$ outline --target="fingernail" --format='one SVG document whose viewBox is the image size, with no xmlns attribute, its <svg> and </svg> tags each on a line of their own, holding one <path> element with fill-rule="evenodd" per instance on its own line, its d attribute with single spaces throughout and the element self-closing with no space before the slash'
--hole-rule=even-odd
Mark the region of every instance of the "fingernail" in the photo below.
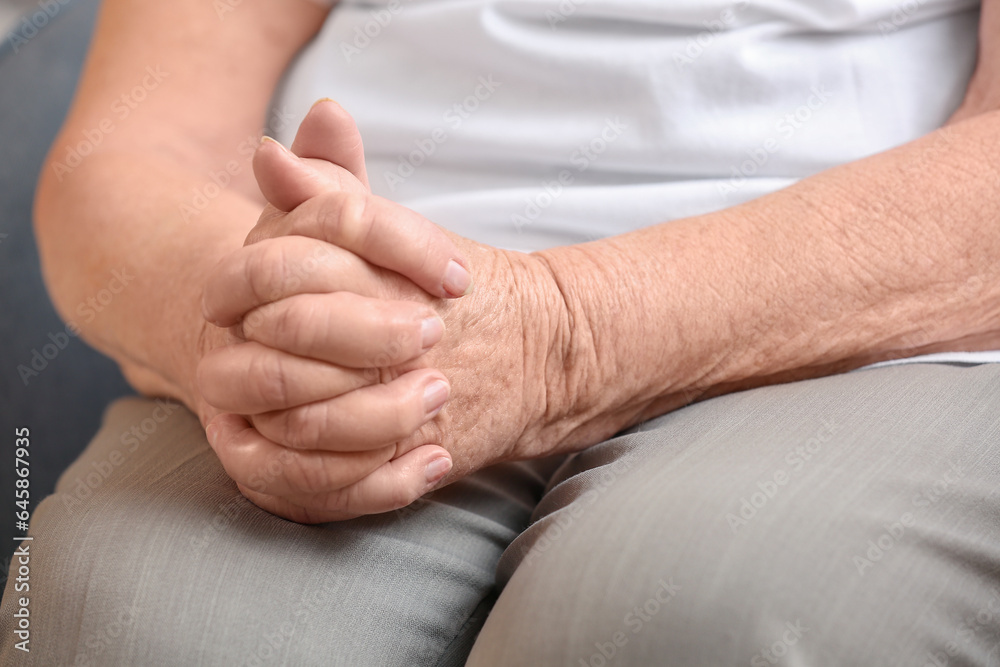
<svg viewBox="0 0 1000 667">
<path fill-rule="evenodd" d="M 422 349 L 427 350 L 441 340 L 443 336 L 443 322 L 438 316 L 432 316 L 423 320 L 421 324 Z"/>
<path fill-rule="evenodd" d="M 279 147 L 283 152 L 289 152 L 287 148 L 282 144 L 276 140 L 271 137 L 264 135 L 261 139 L 261 145 L 268 143 L 272 143 Z"/>
<path fill-rule="evenodd" d="M 425 471 L 427 484 L 430 486 L 437 483 L 449 472 L 452 467 L 452 463 L 449 457 L 442 456 L 435 459 L 427 465 Z"/>
<path fill-rule="evenodd" d="M 448 398 L 449 392 L 449 386 L 444 380 L 436 380 L 430 384 L 425 388 L 423 397 L 425 413 L 430 417 L 434 416 L 444 405 Z"/>
<path fill-rule="evenodd" d="M 219 427 L 214 424 L 210 424 L 206 430 L 206 435 L 208 440 L 213 447 L 215 446 L 215 442 L 218 434 Z"/>
<path fill-rule="evenodd" d="M 463 267 L 454 260 L 450 260 L 446 268 L 443 282 L 443 286 L 446 292 L 454 297 L 463 296 L 472 292 L 473 282 L 471 274 Z"/>
<path fill-rule="evenodd" d="M 315 101 L 312 106 L 311 109 L 317 106 L 322 103 L 327 102 L 331 102 L 339 104 L 333 99 L 329 97 L 324 97 Z"/>
</svg>

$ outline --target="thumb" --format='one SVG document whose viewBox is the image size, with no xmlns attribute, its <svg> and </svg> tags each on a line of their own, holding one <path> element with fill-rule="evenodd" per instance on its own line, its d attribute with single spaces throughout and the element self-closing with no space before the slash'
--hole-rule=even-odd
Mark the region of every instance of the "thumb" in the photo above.
<svg viewBox="0 0 1000 667">
<path fill-rule="evenodd" d="M 365 188 L 370 188 L 366 169 L 363 145 L 360 133 L 354 120 L 344 108 L 332 99 L 324 98 L 314 104 L 301 123 L 290 149 L 294 154 L 304 158 L 313 158 L 333 163 L 342 167 L 354 175 Z"/>
<path fill-rule="evenodd" d="M 272 138 L 264 136 L 253 157 L 253 170 L 262 194 L 276 208 L 285 212 L 290 211 L 309 199 L 330 190 L 368 194 L 367 188 L 345 169 L 326 160 L 298 157 Z"/>
</svg>

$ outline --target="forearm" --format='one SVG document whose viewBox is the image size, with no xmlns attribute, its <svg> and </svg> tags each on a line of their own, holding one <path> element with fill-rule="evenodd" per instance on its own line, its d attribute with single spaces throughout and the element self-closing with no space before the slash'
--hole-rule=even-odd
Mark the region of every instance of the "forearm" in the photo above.
<svg viewBox="0 0 1000 667">
<path fill-rule="evenodd" d="M 702 397 L 753 386 L 829 374 L 880 360 L 942 349 L 988 349 L 1000 346 L 997 334 L 1000 311 L 1000 187 L 1000 173 L 992 157 L 1000 148 L 1000 118 L 993 112 L 954 125 L 892 151 L 821 173 L 782 191 L 715 214 L 668 223 L 602 241 L 542 252 L 558 281 L 574 326 L 566 336 L 569 375 L 585 371 L 590 378 L 572 393 L 556 391 L 565 416 L 554 438 L 585 443 Z"/>
<path fill-rule="evenodd" d="M 250 0 L 223 15 L 207 0 L 176 0 L 168 4 L 128 0 L 105 0 L 73 108 L 43 167 L 36 198 L 35 223 L 45 278 L 51 295 L 62 316 L 79 328 L 84 338 L 119 362 L 136 388 L 148 393 L 168 394 L 193 403 L 193 370 L 205 325 L 200 310 L 201 292 L 208 272 L 224 254 L 239 247 L 264 204 L 252 175 L 251 160 L 275 85 L 292 57 L 320 26 L 326 11 L 308 0 Z"/>
<path fill-rule="evenodd" d="M 146 393 L 169 395 L 192 405 L 194 369 L 207 326 L 201 314 L 201 293 L 208 273 L 225 254 L 239 248 L 262 206 L 237 192 L 223 191 L 199 211 L 186 200 L 209 181 L 172 162 L 147 155 L 107 152 L 95 155 L 57 187 L 40 192 L 36 215 L 48 289 L 62 317 L 76 326 L 89 343 L 118 362 L 136 388 Z"/>
</svg>

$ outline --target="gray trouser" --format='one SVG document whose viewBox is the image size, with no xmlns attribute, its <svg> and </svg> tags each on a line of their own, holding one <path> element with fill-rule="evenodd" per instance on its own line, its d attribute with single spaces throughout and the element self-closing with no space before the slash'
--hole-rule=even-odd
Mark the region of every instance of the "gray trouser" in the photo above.
<svg viewBox="0 0 1000 667">
<path fill-rule="evenodd" d="M 0 663 L 49 665 L 461 665 L 598 666 L 625 665 L 1000 665 L 1000 365 L 965 367 L 919 364 L 869 370 L 742 392 L 683 408 L 563 461 L 500 465 L 477 474 L 398 512 L 310 528 L 266 514 L 242 498 L 213 455 L 195 418 L 180 407 L 132 398 L 113 404 L 97 437 L 34 514 L 31 527 L 29 593 L 14 592 L 19 566 L 15 557 L 0 612 Z M 31 653 L 17 650 L 20 598 L 28 595 Z"/>
</svg>

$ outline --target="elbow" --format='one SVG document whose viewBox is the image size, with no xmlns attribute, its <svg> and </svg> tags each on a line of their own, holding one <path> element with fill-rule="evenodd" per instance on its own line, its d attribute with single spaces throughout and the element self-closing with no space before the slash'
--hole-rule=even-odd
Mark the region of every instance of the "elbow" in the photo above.
<svg viewBox="0 0 1000 667">
<path fill-rule="evenodd" d="M 85 221 L 90 217 L 89 210 L 91 203 L 85 193 L 92 188 L 92 180 L 84 163 L 78 164 L 79 169 L 70 168 L 65 162 L 65 153 L 61 139 L 57 139 L 45 161 L 37 179 L 33 202 L 32 218 L 43 280 L 51 300 L 60 316 L 67 321 L 73 320 L 75 306 L 80 300 L 80 290 L 84 287 L 81 272 L 86 268 L 88 244 L 94 242 L 92 235 L 87 232 Z"/>
<path fill-rule="evenodd" d="M 63 208 L 60 199 L 65 196 L 66 189 L 53 172 L 54 163 L 52 150 L 47 157 L 37 180 L 33 202 L 32 219 L 43 279 L 50 297 L 60 315 L 66 318 L 66 312 L 57 288 L 62 282 L 58 273 L 65 263 L 56 261 L 60 216 L 55 212 Z"/>
</svg>

